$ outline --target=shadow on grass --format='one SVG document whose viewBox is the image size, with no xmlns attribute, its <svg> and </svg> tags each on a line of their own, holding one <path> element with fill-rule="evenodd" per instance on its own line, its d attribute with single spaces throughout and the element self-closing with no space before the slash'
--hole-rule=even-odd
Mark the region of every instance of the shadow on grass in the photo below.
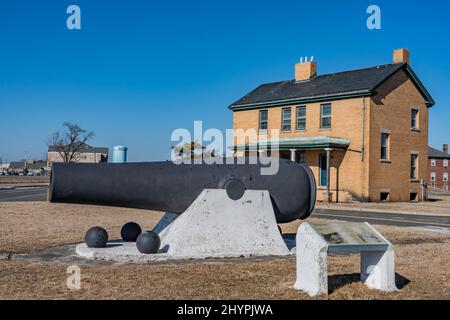
<svg viewBox="0 0 450 320">
<path fill-rule="evenodd" d="M 358 282 L 361 282 L 360 277 L 360 273 L 354 273 L 350 274 L 338 275 L 328 276 L 328 293 L 331 294 L 338 289 L 350 284 Z M 400 290 L 407 286 L 411 281 L 397 273 L 396 272 L 395 278 L 395 282 L 398 289 Z"/>
<path fill-rule="evenodd" d="M 400 290 L 406 286 L 411 282 L 410 280 L 404 277 L 397 273 L 396 272 L 395 278 L 395 282 L 398 289 Z"/>
</svg>

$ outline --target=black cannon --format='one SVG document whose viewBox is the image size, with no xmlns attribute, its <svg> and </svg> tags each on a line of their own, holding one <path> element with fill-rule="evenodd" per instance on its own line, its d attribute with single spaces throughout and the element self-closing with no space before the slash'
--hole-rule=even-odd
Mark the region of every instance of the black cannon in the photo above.
<svg viewBox="0 0 450 320">
<path fill-rule="evenodd" d="M 309 217 L 314 207 L 316 195 L 316 186 L 314 177 L 309 167 L 286 160 L 280 159 L 278 172 L 274 175 L 261 175 L 262 164 L 230 164 L 176 164 L 169 162 L 110 164 L 105 163 L 95 164 L 53 164 L 48 199 L 54 202 L 104 205 L 148 209 L 179 214 L 184 212 L 200 194 L 205 189 L 225 189 L 229 197 L 234 200 L 241 198 L 246 190 L 268 190 L 270 195 L 278 223 L 285 223 L 300 219 L 305 219 Z"/>
</svg>

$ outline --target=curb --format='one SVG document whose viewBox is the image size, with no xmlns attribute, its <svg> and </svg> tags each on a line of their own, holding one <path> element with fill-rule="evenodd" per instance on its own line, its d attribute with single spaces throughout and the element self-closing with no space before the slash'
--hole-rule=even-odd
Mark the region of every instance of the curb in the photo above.
<svg viewBox="0 0 450 320">
<path fill-rule="evenodd" d="M 0 186 L 0 191 L 5 190 L 12 190 L 20 188 L 34 188 L 49 187 L 46 185 L 19 185 L 17 186 Z"/>
<path fill-rule="evenodd" d="M 331 210 L 342 211 L 365 212 L 381 213 L 394 214 L 398 214 L 419 215 L 424 215 L 445 216 L 443 217 L 448 216 L 448 215 L 440 213 L 436 214 L 432 214 L 428 212 L 411 211 L 391 210 L 387 209 L 367 208 L 344 207 L 336 207 L 321 205 L 317 205 L 316 204 L 315 209 Z"/>
</svg>

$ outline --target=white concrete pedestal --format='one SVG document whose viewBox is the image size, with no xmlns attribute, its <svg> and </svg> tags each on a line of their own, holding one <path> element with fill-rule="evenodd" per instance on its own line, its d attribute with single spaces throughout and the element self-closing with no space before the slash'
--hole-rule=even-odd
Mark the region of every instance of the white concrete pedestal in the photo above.
<svg viewBox="0 0 450 320">
<path fill-rule="evenodd" d="M 376 289 L 388 292 L 397 290 L 395 283 L 395 266 L 393 246 L 380 234 L 368 224 L 367 224 L 378 238 L 383 240 L 386 244 L 354 244 L 350 243 L 334 244 L 329 243 L 308 223 L 302 223 L 299 228 L 296 236 L 297 264 L 297 278 L 294 288 L 303 291 L 312 296 L 324 294 L 328 294 L 328 270 L 327 256 L 330 251 L 337 253 L 359 252 L 361 255 L 361 279 L 370 289 Z M 340 223 L 341 226 L 346 223 Z"/>
<path fill-rule="evenodd" d="M 89 248 L 84 244 L 77 245 L 76 252 L 80 255 L 85 257 L 123 262 L 141 262 L 181 259 L 195 259 L 252 256 L 283 256 L 291 254 L 279 231 L 268 191 L 247 190 L 241 199 L 233 200 L 228 197 L 226 190 L 218 189 L 205 189 L 182 215 L 166 213 L 153 230 L 159 234 L 161 239 L 161 245 L 158 254 L 149 255 L 141 254 L 137 249 L 135 243 L 126 243 L 122 241 L 111 241 L 106 248 L 95 249 Z"/>
<path fill-rule="evenodd" d="M 184 257 L 227 257 L 281 255 L 286 255 L 290 253 L 278 229 L 272 205 L 268 191 L 259 191 L 247 190 L 242 198 L 238 200 L 231 200 L 227 195 L 226 190 L 218 189 L 205 189 L 188 209 L 159 233 L 161 240 L 161 250 L 171 256 Z"/>
<path fill-rule="evenodd" d="M 395 284 L 395 254 L 391 245 L 386 251 L 361 251 L 361 279 L 370 289 L 376 289 L 388 292 L 398 290 Z"/>
</svg>

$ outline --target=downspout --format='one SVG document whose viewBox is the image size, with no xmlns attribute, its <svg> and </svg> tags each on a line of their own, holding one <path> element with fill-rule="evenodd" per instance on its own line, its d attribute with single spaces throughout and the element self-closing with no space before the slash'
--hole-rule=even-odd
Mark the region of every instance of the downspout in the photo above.
<svg viewBox="0 0 450 320">
<path fill-rule="evenodd" d="M 366 108 L 365 101 L 365 97 L 363 97 L 362 100 L 362 138 L 361 157 L 361 161 L 364 161 L 365 151 L 365 112 Z"/>
</svg>

